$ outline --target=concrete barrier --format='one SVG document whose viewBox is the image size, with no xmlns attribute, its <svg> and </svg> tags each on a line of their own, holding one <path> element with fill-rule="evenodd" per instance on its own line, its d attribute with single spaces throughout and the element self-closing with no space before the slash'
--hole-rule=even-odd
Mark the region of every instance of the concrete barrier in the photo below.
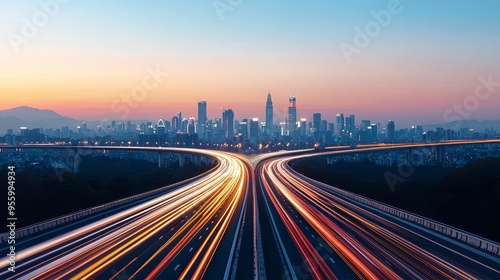
<svg viewBox="0 0 500 280">
<path fill-rule="evenodd" d="M 428 218 L 388 205 L 382 203 L 362 196 L 321 183 L 323 185 L 331 189 L 333 189 L 344 196 L 375 208 L 403 219 L 420 225 L 426 228 L 430 229 L 465 243 L 472 246 L 500 256 L 500 244 L 473 234 L 467 232 Z"/>
</svg>

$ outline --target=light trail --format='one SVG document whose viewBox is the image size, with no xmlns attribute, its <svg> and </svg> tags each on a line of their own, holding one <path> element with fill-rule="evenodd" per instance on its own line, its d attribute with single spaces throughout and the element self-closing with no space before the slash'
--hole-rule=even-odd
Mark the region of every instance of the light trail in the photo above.
<svg viewBox="0 0 500 280">
<path fill-rule="evenodd" d="M 327 259 L 332 255 L 340 258 L 349 270 L 362 279 L 498 279 L 499 275 L 500 259 L 494 256 L 486 256 L 467 246 L 453 246 L 446 237 L 428 233 L 425 229 L 406 223 L 395 217 L 381 212 L 346 197 L 338 189 L 306 177 L 292 170 L 288 164 L 291 160 L 310 156 L 311 155 L 281 156 L 274 159 L 263 159 L 258 169 L 262 192 L 272 203 L 272 210 L 278 213 L 286 231 L 281 230 L 281 234 L 290 236 L 302 256 L 309 275 L 316 279 L 335 278 L 327 273 L 342 275 L 341 269 L 332 262 L 328 263 Z M 309 229 L 303 225 L 302 220 L 315 231 L 330 248 L 334 254 L 318 256 L 318 248 L 314 249 L 314 243 L 317 239 L 308 237 Z M 382 146 L 365 148 L 369 150 L 398 149 L 402 146 Z M 327 154 L 336 154 L 349 153 L 354 151 L 334 151 Z M 475 257 L 485 261 L 478 261 Z"/>
<path fill-rule="evenodd" d="M 21 272 L 13 277 L 5 270 L 0 273 L 0 277 L 6 279 L 54 279 L 58 278 L 79 279 L 95 279 L 110 271 L 126 271 L 128 275 L 140 278 L 161 278 L 163 274 L 172 275 L 172 271 L 165 271 L 173 260 L 180 259 L 186 262 L 179 271 L 179 277 L 202 278 L 210 263 L 211 259 L 227 231 L 229 224 L 235 221 L 239 215 L 235 215 L 238 211 L 243 211 L 246 198 L 249 173 L 245 164 L 235 157 L 225 153 L 206 151 L 220 162 L 216 169 L 208 175 L 174 190 L 135 206 L 20 251 L 17 256 L 17 270 Z M 182 252 L 201 239 L 201 243 L 188 259 Z M 2 269 L 7 263 L 5 257 L 0 264 Z M 150 253 L 146 254 L 142 253 L 142 248 L 147 248 Z"/>
<path fill-rule="evenodd" d="M 257 279 L 271 278 L 298 279 L 302 278 L 331 279 L 500 279 L 499 258 L 382 211 L 351 198 L 344 191 L 308 178 L 294 171 L 288 164 L 292 160 L 311 156 L 384 151 L 436 146 L 499 143 L 499 141 L 461 141 L 450 143 L 383 145 L 368 145 L 355 150 L 337 146 L 319 154 L 312 150 L 302 151 L 281 151 L 276 153 L 259 155 L 252 158 L 217 151 L 199 150 L 194 152 L 216 158 L 217 165 L 211 172 L 182 183 L 159 194 L 100 213 L 87 221 L 77 220 L 72 224 L 50 230 L 22 241 L 27 243 L 16 255 L 16 274 L 7 271 L 8 261 L 5 257 L 0 260 L 0 279 L 158 279 L 202 279 L 215 279 L 245 276 Z M 163 148 L 141 148 L 130 150 L 163 151 Z M 189 149 L 177 149 L 186 153 L 194 151 Z M 125 148 L 105 147 L 105 149 L 121 149 Z"/>
</svg>

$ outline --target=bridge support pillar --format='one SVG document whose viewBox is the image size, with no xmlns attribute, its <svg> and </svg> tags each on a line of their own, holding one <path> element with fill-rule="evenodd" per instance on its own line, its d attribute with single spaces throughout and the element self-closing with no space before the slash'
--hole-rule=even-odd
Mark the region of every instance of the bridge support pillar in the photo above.
<svg viewBox="0 0 500 280">
<path fill-rule="evenodd" d="M 407 149 L 406 151 L 405 149 L 405 157 L 406 163 L 411 163 L 410 156 L 411 158 L 412 152 L 411 154 L 412 150 L 411 149 Z"/>
<path fill-rule="evenodd" d="M 159 152 L 158 155 L 158 166 L 159 168 L 163 167 L 164 163 L 164 154 L 163 152 Z"/>
<path fill-rule="evenodd" d="M 180 167 L 184 167 L 186 160 L 186 155 L 182 154 L 179 154 L 179 165 Z"/>
<path fill-rule="evenodd" d="M 445 158 L 445 147 L 443 146 L 437 146 L 435 149 L 435 157 L 436 161 L 437 161 L 442 164 Z"/>
<path fill-rule="evenodd" d="M 333 161 L 333 157 L 326 157 L 327 165 L 333 165 L 334 159 Z"/>
<path fill-rule="evenodd" d="M 79 172 L 80 156 L 79 151 L 78 149 L 74 149 L 73 152 L 73 171 L 75 174 Z"/>
</svg>

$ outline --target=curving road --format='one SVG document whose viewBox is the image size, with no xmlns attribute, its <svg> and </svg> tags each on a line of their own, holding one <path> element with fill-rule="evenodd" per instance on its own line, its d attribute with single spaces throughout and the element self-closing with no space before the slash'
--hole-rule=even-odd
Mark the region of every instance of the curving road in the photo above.
<svg viewBox="0 0 500 280">
<path fill-rule="evenodd" d="M 360 202 L 338 189 L 313 180 L 293 171 L 287 164 L 292 160 L 317 154 L 312 150 L 274 153 L 248 158 L 238 155 L 214 151 L 184 150 L 210 156 L 217 160 L 217 165 L 212 171 L 166 188 L 159 193 L 108 209 L 54 228 L 16 240 L 16 274 L 7 271 L 8 261 L 6 257 L 0 259 L 0 279 L 266 279 L 500 279 L 500 258 Z M 355 150 L 361 152 L 417 147 L 421 145 L 373 145 Z M 329 154 L 353 153 L 346 147 L 338 147 L 325 152 Z M 145 150 L 162 151 L 159 147 Z"/>
<path fill-rule="evenodd" d="M 249 173 L 247 165 L 237 158 L 221 152 L 204 152 L 218 159 L 218 165 L 212 172 L 194 181 L 175 188 L 163 194 L 128 205 L 118 210 L 114 209 L 100 214 L 97 220 L 90 219 L 77 227 L 69 226 L 65 229 L 57 229 L 38 237 L 27 240 L 18 245 L 16 275 L 6 270 L 7 259 L 3 258 L 0 263 L 0 279 L 127 279 L 131 277 L 136 279 L 157 278 L 192 278 L 229 276 L 233 271 L 237 241 L 248 196 Z M 211 261 L 217 259 L 217 266 Z"/>
<path fill-rule="evenodd" d="M 281 252 L 275 252 L 275 257 L 282 257 L 280 274 L 294 278 L 340 279 L 500 279 L 500 259 L 431 231 L 371 207 L 345 196 L 339 189 L 313 180 L 295 172 L 287 163 L 304 155 L 267 160 L 258 166 L 257 172 L 261 193 L 269 218 L 269 230 L 274 235 Z M 331 153 L 345 153 L 345 150 Z M 268 250 L 268 254 L 273 254 L 272 250 Z"/>
</svg>

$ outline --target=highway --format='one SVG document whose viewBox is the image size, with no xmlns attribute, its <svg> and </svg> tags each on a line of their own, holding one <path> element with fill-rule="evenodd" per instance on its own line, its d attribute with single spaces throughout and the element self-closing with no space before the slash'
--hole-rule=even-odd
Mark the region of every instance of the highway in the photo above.
<svg viewBox="0 0 500 280">
<path fill-rule="evenodd" d="M 233 266 L 237 242 L 248 197 L 248 190 L 247 186 L 250 182 L 248 167 L 238 158 L 219 152 L 205 152 L 217 158 L 218 166 L 211 173 L 196 180 L 160 195 L 131 205 L 118 211 L 114 210 L 100 214 L 100 218 L 71 230 L 56 230 L 41 237 L 35 237 L 18 245 L 16 274 L 6 271 L 7 259 L 3 258 L 0 264 L 1 268 L 0 279 L 125 279 L 131 277 L 135 279 L 166 278 L 192 278 L 229 276 L 234 270 Z M 214 266 L 213 258 L 218 261 Z M 219 247 L 224 249 L 216 252 Z"/>
<path fill-rule="evenodd" d="M 348 147 L 336 147 L 323 151 L 283 151 L 251 157 L 210 150 L 184 150 L 180 152 L 194 152 L 215 158 L 218 165 L 209 172 L 168 187 L 164 191 L 84 217 L 16 241 L 16 274 L 7 271 L 8 259 L 4 256 L 0 261 L 0 279 L 259 279 L 500 279 L 500 261 L 499 257 L 383 211 L 353 198 L 337 188 L 313 180 L 295 172 L 289 165 L 290 161 L 311 156 L 353 153 Z M 356 153 L 427 146 L 421 145 L 373 145 L 357 148 Z M 459 142 L 445 145 L 469 144 L 473 142 Z M 163 151 L 160 147 L 144 150 Z M 2 245 L 3 253 L 8 245 Z"/>
<path fill-rule="evenodd" d="M 270 229 L 274 234 L 278 244 L 285 244 L 280 247 L 282 257 L 281 274 L 294 278 L 335 279 L 500 279 L 500 258 L 487 254 L 416 225 L 371 207 L 345 196 L 337 189 L 301 175 L 292 170 L 288 164 L 292 160 L 312 155 L 298 155 L 265 160 L 258 166 L 257 171 L 260 192 L 266 205 Z M 273 250 L 266 250 L 264 246 L 264 255 L 273 254 Z M 341 154 L 349 151 L 335 151 L 328 154 Z M 371 147 L 370 150 L 385 149 Z"/>
</svg>

